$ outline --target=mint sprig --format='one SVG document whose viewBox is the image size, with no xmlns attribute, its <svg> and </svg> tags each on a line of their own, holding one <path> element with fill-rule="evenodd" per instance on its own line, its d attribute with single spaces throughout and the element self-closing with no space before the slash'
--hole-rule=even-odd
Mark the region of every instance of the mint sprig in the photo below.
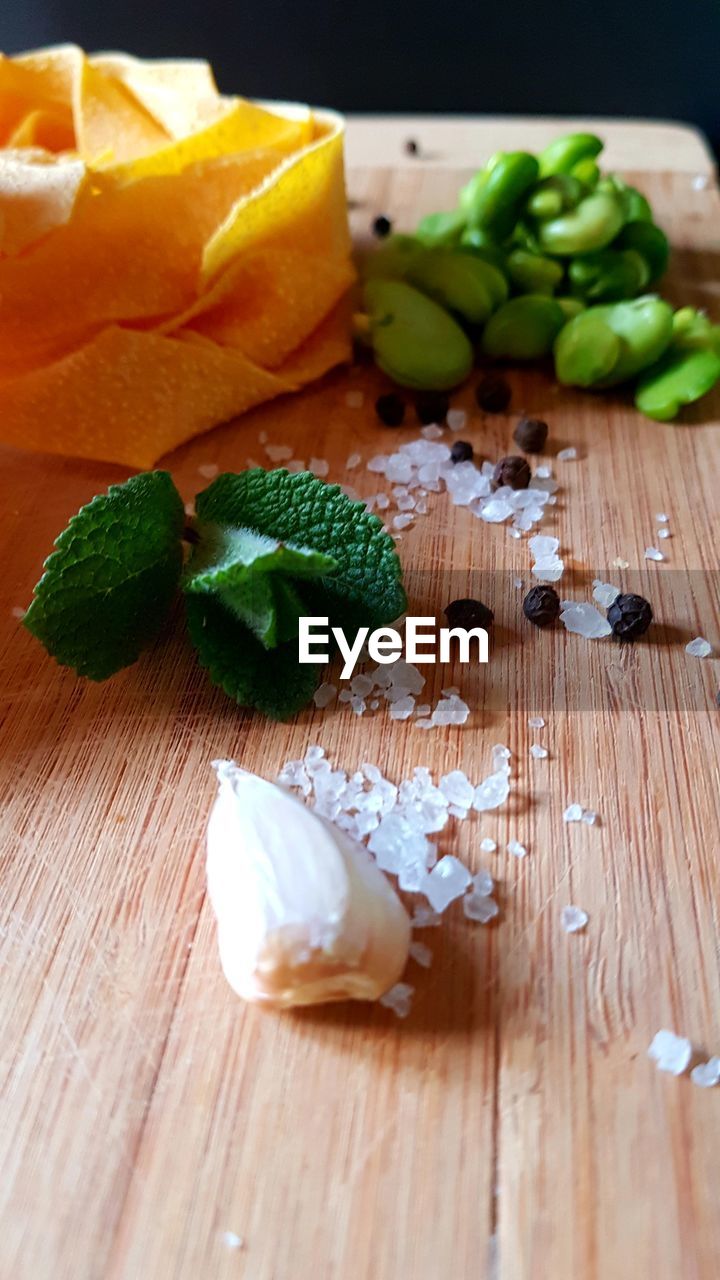
<svg viewBox="0 0 720 1280">
<path fill-rule="evenodd" d="M 242 705 L 256 707 L 274 718 L 286 718 L 308 702 L 319 679 L 319 666 L 297 662 L 298 619 L 304 614 L 328 615 L 331 625 L 341 624 L 349 636 L 359 626 L 377 627 L 394 621 L 406 607 L 398 556 L 379 519 L 339 490 L 308 473 L 255 470 L 221 476 L 196 499 L 198 519 L 192 534 L 192 549 L 183 573 L 183 503 L 168 473 L 155 471 L 134 477 L 84 506 L 57 540 L 24 623 L 60 663 L 99 681 L 135 661 L 142 649 L 156 637 L 181 581 L 190 637 L 211 679 Z"/>
<path fill-rule="evenodd" d="M 184 517 L 183 503 L 168 473 L 159 471 L 137 475 L 97 497 L 75 515 L 55 542 L 56 549 L 49 557 L 23 622 L 60 664 L 72 668 L 78 674 L 100 682 L 135 661 L 142 650 L 156 637 L 174 599 L 182 567 L 182 533 Z"/>
</svg>

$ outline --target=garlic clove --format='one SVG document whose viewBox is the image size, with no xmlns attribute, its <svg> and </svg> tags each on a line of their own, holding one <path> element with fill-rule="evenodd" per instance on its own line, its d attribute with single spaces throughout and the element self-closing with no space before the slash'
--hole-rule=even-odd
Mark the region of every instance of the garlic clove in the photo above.
<svg viewBox="0 0 720 1280">
<path fill-rule="evenodd" d="M 286 790 L 238 767 L 233 761 L 215 761 L 219 791 L 209 819 L 207 869 L 209 896 L 218 919 L 218 941 L 223 972 L 233 989 L 245 999 L 279 1007 L 352 999 L 375 1000 L 396 983 L 406 965 L 411 933 L 410 920 L 392 886 L 365 849 Z"/>
</svg>

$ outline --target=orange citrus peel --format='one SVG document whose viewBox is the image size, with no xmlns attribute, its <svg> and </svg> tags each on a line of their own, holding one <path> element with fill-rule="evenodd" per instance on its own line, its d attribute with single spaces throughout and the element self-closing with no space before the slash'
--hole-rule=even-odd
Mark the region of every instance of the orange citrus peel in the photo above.
<svg viewBox="0 0 720 1280">
<path fill-rule="evenodd" d="M 275 395 L 297 389 L 350 356 L 350 323 L 345 299 L 353 278 L 344 186 L 341 118 L 300 106 L 266 106 L 220 95 L 207 63 L 191 61 L 144 62 L 119 53 L 87 57 L 73 45 L 0 59 L 0 442 L 23 447 L 149 468 L 163 452 Z"/>
</svg>

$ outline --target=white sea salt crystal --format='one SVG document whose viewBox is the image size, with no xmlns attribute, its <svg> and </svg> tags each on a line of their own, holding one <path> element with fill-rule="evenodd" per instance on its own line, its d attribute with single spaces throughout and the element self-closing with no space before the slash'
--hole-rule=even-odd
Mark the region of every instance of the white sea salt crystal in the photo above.
<svg viewBox="0 0 720 1280">
<path fill-rule="evenodd" d="M 265 447 L 265 452 L 272 462 L 278 462 L 291 459 L 293 455 L 293 450 L 290 446 L 279 444 L 267 444 Z"/>
<path fill-rule="evenodd" d="M 345 466 L 348 471 L 356 468 L 362 460 L 361 455 L 355 452 L 348 456 Z"/>
<path fill-rule="evenodd" d="M 416 514 L 422 515 L 427 514 L 428 510 L 428 505 L 426 499 L 421 499 L 416 502 L 415 508 Z"/>
<path fill-rule="evenodd" d="M 354 696 L 351 699 L 351 708 L 356 715 L 360 716 L 364 714 L 366 710 L 366 704 L 364 700 L 358 697 Z"/>
<path fill-rule="evenodd" d="M 338 695 L 338 701 L 344 703 L 349 703 L 352 699 L 353 696 L 350 689 L 341 689 Z"/>
<path fill-rule="evenodd" d="M 494 880 L 491 874 L 485 870 L 481 870 L 473 876 L 473 892 L 481 897 L 487 897 L 493 892 L 494 886 Z"/>
<path fill-rule="evenodd" d="M 481 851 L 485 853 L 493 853 L 497 849 L 497 845 L 495 841 L 489 837 L 485 837 L 481 841 L 479 846 Z"/>
<path fill-rule="evenodd" d="M 482 781 L 475 789 L 473 804 L 474 810 L 482 812 L 496 808 L 505 802 L 509 794 L 510 785 L 507 774 L 503 772 L 495 772 Z"/>
<path fill-rule="evenodd" d="M 662 552 L 661 552 L 655 546 L 647 546 L 644 553 L 644 558 L 650 561 L 657 562 L 663 561 L 665 558 Z"/>
<path fill-rule="evenodd" d="M 427 717 L 431 712 L 432 708 L 430 704 L 424 703 L 422 704 L 418 704 L 415 709 L 415 714 L 419 717 Z"/>
<path fill-rule="evenodd" d="M 326 707 L 337 697 L 337 689 L 335 685 L 324 681 L 316 690 L 313 696 L 314 705 L 321 709 Z"/>
<path fill-rule="evenodd" d="M 263 430 L 258 433 L 258 444 L 265 444 L 268 440 L 268 433 Z"/>
<path fill-rule="evenodd" d="M 413 941 L 409 947 L 409 955 L 417 963 L 425 968 L 429 968 L 432 963 L 433 954 L 430 948 L 425 944 L 418 941 Z"/>
<path fill-rule="evenodd" d="M 479 513 L 482 519 L 489 523 L 501 523 L 513 514 L 513 507 L 509 502 L 501 498 L 492 498 L 487 501 Z"/>
<path fill-rule="evenodd" d="M 515 589 L 520 590 L 523 588 L 523 579 L 519 578 L 514 578 L 513 583 Z"/>
<path fill-rule="evenodd" d="M 665 524 L 669 522 L 669 518 L 668 513 L 662 512 L 656 514 L 655 519 L 660 524 Z"/>
<path fill-rule="evenodd" d="M 362 697 L 364 697 L 372 691 L 374 687 L 374 681 L 369 675 L 361 673 L 353 677 L 350 682 L 350 688 L 353 694 Z"/>
<path fill-rule="evenodd" d="M 657 537 L 663 540 L 668 538 L 672 535 L 669 529 L 665 527 L 662 527 L 657 530 Z"/>
<path fill-rule="evenodd" d="M 415 727 L 425 730 L 429 730 L 435 726 L 431 718 L 424 717 L 416 719 L 414 722 Z"/>
<path fill-rule="evenodd" d="M 529 717 L 528 722 L 529 727 L 533 729 L 542 729 L 546 725 L 545 719 L 541 716 L 532 716 L 534 717 Z"/>
<path fill-rule="evenodd" d="M 345 396 L 345 403 L 349 408 L 358 409 L 362 407 L 365 399 L 364 394 L 361 390 L 354 389 L 347 392 Z"/>
<path fill-rule="evenodd" d="M 537 479 L 549 479 L 552 475 L 552 470 L 550 466 L 546 464 L 541 464 L 536 469 L 534 474 Z"/>
<path fill-rule="evenodd" d="M 199 475 L 207 479 L 214 479 L 219 473 L 219 466 L 214 463 L 200 464 L 197 469 Z"/>
<path fill-rule="evenodd" d="M 451 803 L 448 807 L 448 815 L 457 818 L 461 820 L 466 818 L 468 813 L 467 808 Z"/>
<path fill-rule="evenodd" d="M 223 1242 L 228 1248 L 239 1249 L 243 1247 L 244 1243 L 244 1239 L 232 1231 L 225 1231 L 222 1236 Z"/>
<path fill-rule="evenodd" d="M 702 1088 L 714 1087 L 720 1083 L 720 1057 L 712 1057 L 706 1062 L 696 1065 L 691 1072 L 691 1079 L 694 1084 Z"/>
<path fill-rule="evenodd" d="M 453 431 L 459 431 L 463 429 L 467 422 L 467 412 L 461 408 L 451 408 L 446 415 L 446 421 L 449 428 Z"/>
<path fill-rule="evenodd" d="M 26 610 L 18 606 L 16 606 L 11 609 L 11 616 L 15 619 L 20 620 L 24 618 Z"/>
<path fill-rule="evenodd" d="M 306 470 L 305 464 L 303 460 L 292 460 L 287 463 L 287 471 L 292 474 L 297 474 Z"/>
<path fill-rule="evenodd" d="M 560 620 L 569 632 L 580 635 L 588 639 L 600 639 L 613 633 L 611 625 L 595 606 L 585 602 L 566 602 L 560 614 Z"/>
<path fill-rule="evenodd" d="M 463 700 L 456 695 L 450 697 L 443 699 L 436 705 L 431 717 L 433 725 L 464 724 L 470 715 L 470 708 Z"/>
<path fill-rule="evenodd" d="M 514 856 L 521 858 L 527 856 L 528 850 L 522 843 L 515 839 L 514 839 L 507 843 L 507 851 Z"/>
<path fill-rule="evenodd" d="M 648 1049 L 648 1056 L 655 1061 L 658 1069 L 677 1076 L 682 1075 L 687 1069 L 691 1061 L 693 1052 L 691 1043 L 687 1038 L 679 1036 L 666 1028 L 657 1033 Z"/>
<path fill-rule="evenodd" d="M 555 556 L 545 556 L 540 559 L 533 565 L 532 570 L 533 576 L 542 582 L 557 582 L 562 577 L 564 570 L 564 562 L 562 558 Z"/>
<path fill-rule="evenodd" d="M 404 484 L 412 478 L 413 474 L 413 465 L 412 461 L 401 453 L 396 453 L 388 459 L 385 470 L 385 474 L 388 480 L 394 484 Z"/>
<path fill-rule="evenodd" d="M 583 809 L 582 805 L 575 803 L 571 803 L 565 810 L 563 814 L 563 818 L 565 822 L 581 822 L 583 815 Z"/>
<path fill-rule="evenodd" d="M 558 452 L 557 457 L 558 461 L 565 461 L 574 460 L 578 457 L 576 447 L 572 446 L 570 447 L 564 448 Z"/>
<path fill-rule="evenodd" d="M 363 501 L 360 497 L 356 489 L 351 485 L 343 483 L 339 485 L 339 486 L 342 493 L 352 501 Z"/>
<path fill-rule="evenodd" d="M 606 609 L 610 607 L 615 600 L 621 593 L 621 589 L 612 584 L 603 582 L 601 579 L 593 579 L 593 599 L 600 605 Z"/>
<path fill-rule="evenodd" d="M 375 496 L 375 504 L 379 510 L 386 510 L 390 504 L 390 500 L 387 494 L 383 493 L 380 493 Z"/>
<path fill-rule="evenodd" d="M 410 695 L 406 695 L 390 704 L 389 714 L 391 719 L 396 720 L 406 720 L 412 715 L 415 705 L 415 699 Z"/>
<path fill-rule="evenodd" d="M 696 637 L 685 646 L 685 651 L 692 656 L 704 658 L 712 654 L 712 646 L 704 637 Z"/>
<path fill-rule="evenodd" d="M 383 674 L 387 676 L 388 684 L 414 694 L 420 694 L 425 684 L 425 678 L 415 665 L 400 657 L 395 663 L 386 665 L 380 669 Z M 376 683 L 381 684 L 376 674 Z"/>
<path fill-rule="evenodd" d="M 430 873 L 424 889 L 425 895 L 433 908 L 439 912 L 443 912 L 453 900 L 462 895 L 471 882 L 471 877 L 467 868 L 453 855 L 445 855 L 437 863 Z"/>
<path fill-rule="evenodd" d="M 329 472 L 329 464 L 327 460 L 314 457 L 311 457 L 308 466 L 309 471 L 319 478 L 323 478 L 327 476 Z"/>
<path fill-rule="evenodd" d="M 419 929 L 439 926 L 441 922 L 441 915 L 426 905 L 419 903 L 415 905 L 411 919 L 412 929 Z"/>
<path fill-rule="evenodd" d="M 305 762 L 301 760 L 292 760 L 286 762 L 277 779 L 278 784 L 283 786 L 300 788 L 305 796 L 309 795 L 312 789 L 312 784 L 306 769 Z"/>
<path fill-rule="evenodd" d="M 516 539 L 522 538 L 522 533 L 520 529 L 512 527 L 508 528 L 508 535 Z"/>
<path fill-rule="evenodd" d="M 570 933 L 576 932 L 584 929 L 588 922 L 589 918 L 587 913 L 582 909 L 574 905 L 570 905 L 563 908 L 561 912 L 561 924 L 565 932 Z"/>
<path fill-rule="evenodd" d="M 423 438 L 427 440 L 435 440 L 441 438 L 443 434 L 442 428 L 433 422 L 422 427 L 420 433 Z"/>
<path fill-rule="evenodd" d="M 465 917 L 477 923 L 484 924 L 497 917 L 499 913 L 499 907 L 497 903 L 492 897 L 472 892 L 463 898 L 463 909 Z"/>
<path fill-rule="evenodd" d="M 595 825 L 597 818 L 597 813 L 592 810 L 585 810 L 584 808 L 581 821 L 586 825 L 591 826 Z"/>
<path fill-rule="evenodd" d="M 394 529 L 401 530 L 406 528 L 413 524 L 414 518 L 412 514 L 399 514 L 393 518 L 392 525 Z"/>
<path fill-rule="evenodd" d="M 393 494 L 397 508 L 401 511 L 410 511 L 414 510 L 416 503 L 414 496 L 405 489 L 395 489 Z"/>
<path fill-rule="evenodd" d="M 545 747 L 534 742 L 530 747 L 530 755 L 536 759 L 544 759 L 548 757 L 548 752 Z"/>
<path fill-rule="evenodd" d="M 506 763 L 511 759 L 512 753 L 506 745 L 499 743 L 495 743 L 491 749 L 491 761 L 493 772 L 502 770 L 509 771 L 509 765 Z"/>
<path fill-rule="evenodd" d="M 366 463 L 366 469 L 371 472 L 383 474 L 389 459 L 387 455 L 375 455 Z"/>
<path fill-rule="evenodd" d="M 466 810 L 471 806 L 474 795 L 474 788 L 463 771 L 459 770 L 454 770 L 440 778 L 439 788 L 447 798 L 449 802 Z"/>
<path fill-rule="evenodd" d="M 379 999 L 380 1004 L 392 1010 L 398 1018 L 403 1019 L 409 1014 L 415 989 L 412 985 L 402 982 L 398 982 Z"/>
</svg>

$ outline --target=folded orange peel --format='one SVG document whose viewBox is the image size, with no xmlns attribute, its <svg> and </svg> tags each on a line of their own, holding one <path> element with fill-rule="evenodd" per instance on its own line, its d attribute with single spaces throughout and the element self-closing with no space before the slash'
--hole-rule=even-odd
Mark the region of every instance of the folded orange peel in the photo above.
<svg viewBox="0 0 720 1280">
<path fill-rule="evenodd" d="M 292 104 L 261 105 L 219 93 L 208 64 L 198 61 L 142 61 L 121 53 L 87 56 L 75 46 L 61 46 L 9 58 L 0 55 L 0 441 L 16 446 L 146 467 L 187 439 L 274 396 L 299 388 L 350 356 L 350 326 L 347 295 L 354 278 L 344 184 L 341 117 Z"/>
</svg>

